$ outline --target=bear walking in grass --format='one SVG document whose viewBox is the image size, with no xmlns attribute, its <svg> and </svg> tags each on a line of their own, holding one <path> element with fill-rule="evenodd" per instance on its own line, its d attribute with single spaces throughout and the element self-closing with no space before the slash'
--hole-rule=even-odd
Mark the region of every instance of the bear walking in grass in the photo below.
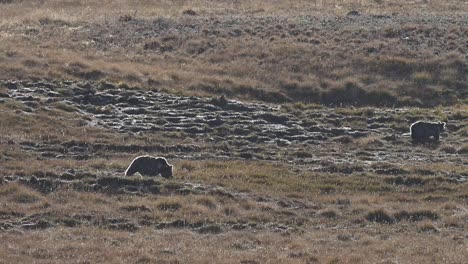
<svg viewBox="0 0 468 264">
<path fill-rule="evenodd" d="M 443 132 L 445 127 L 446 123 L 442 122 L 417 121 L 411 125 L 410 130 L 413 141 L 418 142 L 425 142 L 429 141 L 431 137 L 433 137 L 435 141 L 439 141 L 440 133 Z"/>
<path fill-rule="evenodd" d="M 161 157 L 154 157 L 146 155 L 147 156 L 140 156 L 135 158 L 131 163 L 125 172 L 125 176 L 131 176 L 136 173 L 140 173 L 140 175 L 145 176 L 155 176 L 160 175 L 165 178 L 171 178 L 172 174 L 173 166 L 169 164 L 165 158 Z"/>
</svg>

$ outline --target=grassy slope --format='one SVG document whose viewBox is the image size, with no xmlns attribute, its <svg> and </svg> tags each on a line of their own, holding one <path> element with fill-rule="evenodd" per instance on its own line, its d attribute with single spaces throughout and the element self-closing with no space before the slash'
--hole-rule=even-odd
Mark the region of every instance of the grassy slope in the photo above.
<svg viewBox="0 0 468 264">
<path fill-rule="evenodd" d="M 232 97 L 276 102 L 299 101 L 337 105 L 342 104 L 392 106 L 398 105 L 431 106 L 441 104 L 451 105 L 465 100 L 467 87 L 466 40 L 467 33 L 466 3 L 459 1 L 449 1 L 443 4 L 434 3 L 409 5 L 403 2 L 394 4 L 372 1 L 341 1 L 319 5 L 311 1 L 285 1 L 280 3 L 240 1 L 236 4 L 209 1 L 181 2 L 177 4 L 121 1 L 108 5 L 93 1 L 78 1 L 68 5 L 60 1 L 46 1 L 41 5 L 13 1 L 2 5 L 0 65 L 3 78 L 94 79 L 167 90 L 183 94 L 214 95 L 222 93 Z M 354 9 L 361 11 L 363 15 L 349 18 L 345 13 Z M 194 9 L 196 16 L 184 15 L 183 11 Z"/>
<path fill-rule="evenodd" d="M 134 153 L 97 153 L 98 157 L 92 160 L 48 159 L 17 146 L 24 142 L 65 142 L 71 140 L 102 143 L 146 145 L 156 141 L 171 145 L 173 140 L 156 133 L 150 136 L 129 136 L 102 129 L 83 127 L 82 116 L 58 104 L 30 115 L 24 113 L 23 104 L 9 101 L 0 105 L 0 199 L 0 263 L 30 262 L 43 263 L 93 263 L 97 262 L 120 263 L 366 263 L 463 263 L 467 258 L 467 183 L 453 180 L 457 176 L 466 177 L 466 166 L 449 162 L 391 164 L 393 168 L 409 171 L 407 178 L 414 182 L 401 182 L 400 175 L 350 174 L 323 172 L 294 168 L 289 165 L 255 161 L 177 161 L 177 179 L 160 182 L 166 192 L 158 195 L 109 194 L 83 191 L 69 187 L 45 194 L 24 185 L 4 182 L 5 177 L 42 177 L 57 179 L 66 169 L 79 168 L 93 173 L 82 181 L 103 177 L 119 176 Z M 247 11 L 262 19 L 279 14 L 298 24 L 300 19 L 290 13 L 314 13 L 315 7 L 307 1 L 284 1 L 280 7 L 268 2 L 240 1 L 239 6 L 222 1 L 215 5 L 200 1 L 169 6 L 164 0 L 156 8 L 142 1 L 137 5 L 118 0 L 112 7 L 91 1 L 76 1 L 74 5 L 61 1 L 44 1 L 44 5 L 28 7 L 28 3 L 14 3 L 0 6 L 1 25 L 0 78 L 83 78 L 91 76 L 112 81 L 166 89 L 178 93 L 215 95 L 222 93 L 248 99 L 269 100 L 264 93 L 251 92 L 248 96 L 236 87 L 248 87 L 299 100 L 303 95 L 287 92 L 314 89 L 314 74 L 292 70 L 293 66 L 304 60 L 296 57 L 282 61 L 292 69 L 278 71 L 275 60 L 258 72 L 249 58 L 264 52 L 267 59 L 298 52 L 307 54 L 310 47 L 291 36 L 275 44 L 253 37 L 246 49 L 244 40 L 222 40 L 227 49 L 200 56 L 189 55 L 185 43 L 170 53 L 146 52 L 128 44 L 128 39 L 118 40 L 115 50 L 108 50 L 77 40 L 59 37 L 76 26 L 107 28 L 106 20 L 114 30 L 131 25 L 116 21 L 121 14 L 133 15 L 138 8 L 137 18 L 152 20 L 164 14 L 171 23 L 191 23 L 198 18 L 181 18 L 181 11 L 191 8 L 204 16 L 214 16 L 229 22 L 233 13 L 243 18 Z M 399 65 L 408 65 L 416 73 L 397 81 L 380 76 L 383 85 L 408 85 L 418 79 L 423 87 L 444 84 L 438 70 L 452 72 L 448 80 L 466 87 L 466 76 L 458 77 L 457 72 L 464 69 L 462 39 L 454 39 L 455 50 L 433 59 L 431 48 L 425 56 L 408 58 L 410 53 L 396 54 L 391 49 L 385 58 Z M 366 85 L 364 71 L 349 79 L 358 69 L 348 60 L 337 59 L 352 47 L 346 47 L 340 52 L 331 54 L 333 59 L 344 64 L 337 74 L 344 77 L 327 80 L 339 89 L 349 82 L 361 85 L 370 92 L 380 85 Z M 326 6 L 318 10 L 342 15 L 352 8 L 371 13 L 405 12 L 421 6 L 390 5 L 364 1 L 364 7 L 344 1 L 341 8 Z M 457 115 L 462 121 L 467 112 L 466 105 L 436 110 L 404 109 L 402 117 L 393 122 L 400 125 L 408 118 L 433 115 L 440 117 Z M 434 148 L 421 147 L 421 151 L 454 151 L 466 156 L 466 129 L 451 135 L 451 143 Z M 370 138 L 332 146 L 335 152 L 345 152 L 350 148 L 366 151 L 380 151 Z M 424 12 L 445 14 L 465 8 L 461 1 L 450 1 L 446 4 L 425 5 Z M 222 185 L 224 192 L 218 191 L 181 195 L 174 190 L 186 183 L 217 188 Z M 154 223 L 169 223 L 182 220 L 192 224 L 214 225 L 213 231 L 188 228 L 156 228 Z M 295 104 L 288 110 L 298 115 L 314 115 L 309 105 Z M 334 109 L 351 117 L 363 117 L 369 109 Z M 338 47 L 349 39 L 353 32 L 340 32 L 338 41 L 326 50 Z M 461 37 L 467 26 L 453 25 L 454 36 Z M 417 24 L 407 29 L 424 39 Z M 36 222 L 53 224 L 45 228 L 27 226 Z M 57 33 L 54 28 L 64 21 L 70 23 Z M 429 68 L 440 59 L 444 69 Z M 91 12 L 80 11 L 87 5 L 98 8 Z M 39 33 L 36 38 L 26 34 L 28 28 Z M 278 86 L 282 81 L 292 83 L 286 88 Z M 244 230 L 233 229 L 235 224 L 248 227 Z M 325 43 L 326 38 L 318 34 L 314 37 Z M 194 42 L 204 40 L 195 33 Z M 386 217 L 396 222 L 384 224 Z M 299 86 L 306 79 L 310 86 Z M 131 178 L 136 183 L 147 179 Z M 254 29 L 258 20 L 250 20 Z M 311 54 L 305 61 L 315 61 Z M 451 89 L 457 85 L 434 89 Z M 118 226 L 120 220 L 129 226 Z M 8 91 L 0 86 L 0 94 Z M 212 66 L 214 58 L 221 61 Z M 407 215 L 420 216 L 415 220 Z M 26 226 L 9 228 L 18 224 Z"/>
<path fill-rule="evenodd" d="M 462 127 L 437 147 L 415 146 L 426 155 L 435 152 L 454 153 L 455 162 L 406 161 L 396 164 L 389 162 L 371 163 L 377 168 L 397 171 L 383 174 L 362 170 L 364 162 L 343 167 L 337 164 L 324 171 L 317 171 L 312 168 L 264 161 L 175 159 L 176 179 L 168 180 L 133 177 L 125 180 L 132 187 L 156 184 L 161 190 L 159 194 L 113 192 L 114 185 L 88 192 L 96 180 L 120 181 L 126 165 L 136 153 L 98 151 L 93 159 L 81 160 L 70 157 L 49 159 L 23 145 L 38 143 L 52 146 L 69 141 L 92 143 L 148 145 L 155 141 L 166 145 L 175 143 L 158 133 L 130 136 L 103 129 L 83 127 L 83 118 L 77 111 L 63 106 L 46 107 L 28 115 L 24 110 L 24 104 L 7 99 L 0 107 L 2 115 L 0 146 L 0 204 L 0 236 L 3 242 L 0 248 L 0 259 L 7 263 L 15 262 L 60 263 L 67 262 L 150 263 L 156 262 L 227 263 L 373 263 L 381 261 L 398 261 L 406 263 L 446 262 L 463 263 L 466 253 L 466 183 L 456 181 L 466 176 L 466 166 L 458 160 L 466 153 L 466 130 Z M 380 138 L 365 137 L 336 143 L 325 142 L 312 157 L 320 158 L 320 152 L 333 151 L 347 153 L 350 149 L 363 153 L 382 151 Z M 465 121 L 466 107 L 443 109 L 400 109 L 391 116 L 397 126 L 407 118 L 433 115 Z M 52 183 L 65 178 L 68 169 L 87 172 L 69 184 L 50 191 L 39 191 L 41 185 L 6 183 L 7 179 L 19 177 L 23 179 L 42 178 Z M 347 116 L 350 120 L 374 113 L 371 109 L 352 109 L 340 108 L 333 111 Z M 304 118 L 315 113 L 314 109 L 297 110 L 295 105 L 288 110 Z M 406 143 L 394 143 L 392 151 L 401 151 Z M 323 165 L 335 163 L 324 159 Z M 465 142 L 465 148 L 454 144 Z M 301 152 L 294 155 L 304 155 L 308 152 Z"/>
</svg>

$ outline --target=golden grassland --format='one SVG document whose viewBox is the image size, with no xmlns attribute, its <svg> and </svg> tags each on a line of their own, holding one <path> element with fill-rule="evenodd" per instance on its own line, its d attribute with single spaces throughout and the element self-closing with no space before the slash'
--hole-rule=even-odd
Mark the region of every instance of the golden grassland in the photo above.
<svg viewBox="0 0 468 264">
<path fill-rule="evenodd" d="M 69 112 L 53 107 L 54 114 L 36 114 L 34 119 L 23 118 L 17 123 L 9 121 L 20 117 L 18 110 L 22 104 L 14 105 L 9 100 L 7 105 L 2 105 L 3 124 L 0 128 L 2 138 L 0 146 L 2 183 L 0 187 L 0 236 L 3 242 L 0 247 L 0 259 L 4 262 L 69 263 L 124 263 L 351 263 L 399 262 L 408 263 L 463 263 L 466 258 L 467 196 L 466 182 L 458 182 L 451 177 L 468 173 L 464 164 L 445 162 L 403 162 L 395 165 L 388 162 L 372 163 L 373 167 L 407 172 L 404 176 L 397 174 L 384 175 L 358 170 L 366 164 L 353 164 L 358 169 L 353 173 L 339 172 L 349 169 L 337 167 L 338 172 L 315 171 L 310 168 L 268 161 L 175 159 L 173 163 L 176 169 L 174 179 L 169 180 L 140 177 L 123 178 L 122 174 L 134 154 L 123 152 L 97 152 L 94 159 L 77 160 L 72 158 L 48 159 L 35 152 L 20 147 L 19 142 L 66 142 L 70 140 L 79 140 L 91 143 L 104 142 L 111 144 L 151 144 L 148 140 L 149 135 L 132 137 L 127 143 L 126 136 L 94 127 L 86 136 L 76 132 L 81 126 L 76 112 Z M 367 137 L 331 146 L 348 152 L 350 148 L 373 151 L 379 138 Z M 118 192 L 114 185 L 121 182 L 131 187 L 156 186 L 160 191 L 156 193 Z M 438 110 L 440 115 L 466 115 L 464 106 Z M 356 117 L 368 114 L 369 109 L 342 109 L 335 111 Z M 33 178 L 45 181 L 54 189 L 41 191 L 41 185 L 31 185 Z M 72 169 L 87 172 L 76 178 L 66 178 L 66 171 Z M 426 115 L 434 110 L 416 109 L 404 113 L 408 115 Z M 105 188 L 92 191 L 91 183 L 109 181 Z M 437 151 L 450 146 L 444 144 L 437 149 L 421 148 L 425 152 Z M 463 130 L 451 136 L 463 141 Z M 61 182 L 60 186 L 54 188 L 54 182 Z M 163 137 L 156 133 L 153 140 Z"/>
<path fill-rule="evenodd" d="M 212 163 L 200 163 L 194 165 L 191 173 L 181 171 L 176 180 L 162 183 L 166 185 L 175 185 L 192 180 L 207 183 L 221 181 L 227 190 L 241 189 L 240 197 L 234 198 L 222 193 L 178 195 L 112 195 L 63 189 L 45 195 L 24 186 L 13 183 L 1 185 L 2 219 L 8 219 L 6 223 L 19 219 L 24 222 L 24 229 L 1 231 L 2 243 L 0 255 L 5 263 L 30 261 L 49 263 L 68 261 L 75 263 L 91 262 L 172 263 L 188 262 L 195 263 L 283 263 L 373 263 L 381 261 L 399 261 L 407 263 L 441 262 L 463 263 L 466 258 L 466 204 L 461 197 L 466 197 L 466 185 L 440 184 L 435 182 L 424 187 L 398 187 L 379 182 L 382 187 L 369 191 L 369 186 L 356 177 L 331 176 L 314 174 L 301 177 L 267 164 Z M 246 184 L 245 180 L 252 182 L 258 180 L 258 173 L 252 173 L 252 165 L 258 171 L 265 172 L 270 184 Z M 333 193 L 320 193 L 320 183 L 331 180 L 329 185 L 338 187 Z M 34 222 L 35 217 L 52 226 L 27 228 L 29 221 Z M 147 223 L 178 223 L 179 227 L 161 228 Z M 126 221 L 124 226 L 113 225 L 113 221 Z M 183 226 L 201 226 L 194 230 Z M 391 223 L 385 222 L 387 218 L 393 219 Z"/>
<path fill-rule="evenodd" d="M 48 0 L 37 2 L 14 0 L 2 0 L 2 18 L 15 20 L 20 19 L 36 19 L 48 16 L 55 19 L 90 20 L 101 18 L 106 15 L 129 13 L 136 10 L 138 14 L 144 17 L 163 15 L 180 15 L 182 11 L 192 9 L 202 14 L 223 14 L 264 13 L 284 14 L 288 15 L 315 12 L 346 13 L 350 10 L 359 10 L 378 13 L 383 11 L 406 12 L 413 12 L 418 13 L 422 11 L 435 12 L 448 12 L 461 11 L 465 1 L 451 0 L 442 2 L 418 0 L 414 1 L 405 1 L 399 0 L 395 1 L 363 0 L 359 1 L 349 0 L 333 0 L 329 1 L 319 0 L 308 1 L 304 0 L 268 1 L 248 1 L 244 0 L 234 1 L 211 1 L 207 0 L 175 1 L 158 0 L 148 1 L 130 1 L 126 0 L 108 1 L 98 1 L 88 0 L 68 1 Z"/>
<path fill-rule="evenodd" d="M 38 3 L 27 1 L 6 1 L 0 10 L 0 56 L 1 78 L 16 79 L 54 79 L 105 80 L 118 84 L 158 89 L 186 95 L 225 95 L 242 99 L 276 102 L 300 102 L 334 105 L 421 106 L 452 105 L 466 100 L 466 38 L 467 34 L 466 15 L 467 7 L 464 1 L 348 1 L 87 1 L 42 1 Z M 350 10 L 359 10 L 361 16 L 347 16 Z"/>
<path fill-rule="evenodd" d="M 213 96 L 281 103 L 280 110 L 303 120 L 304 126 L 324 121 L 316 116 L 318 110 L 329 111 L 346 118 L 340 126 L 367 129 L 366 119 L 382 109 L 389 133 L 363 137 L 339 136 L 313 146 L 292 148 L 264 145 L 255 146 L 278 159 L 202 158 L 219 146 L 178 132 L 122 133 L 101 127 L 88 125 L 91 118 L 67 102 L 45 103 L 44 97 L 33 113 L 25 103 L 9 97 L 9 88 L 0 86 L 0 255 L 0 263 L 409 263 L 465 263 L 468 258 L 468 173 L 465 158 L 468 154 L 467 101 L 467 1 L 387 1 L 375 0 L 349 1 L 201 1 L 54 1 L 0 0 L 0 80 L 74 80 L 98 83 L 110 82 L 123 89 L 155 89 L 177 94 Z M 70 146 L 152 146 L 156 144 L 166 146 L 196 144 L 201 153 L 166 152 L 175 169 L 173 178 L 123 177 L 127 164 L 145 148 L 97 149 L 91 158 L 62 155 L 49 158 L 47 152 L 59 153 Z M 429 117 L 447 122 L 451 129 L 440 144 L 418 146 L 392 136 L 407 133 L 410 121 Z M 346 160 L 348 155 L 362 155 L 361 162 L 350 164 L 336 162 L 333 157 Z M 382 108 L 385 106 L 424 106 L 420 108 Z M 391 152 L 404 159 L 384 160 Z M 328 105 L 352 105 L 361 107 L 326 108 Z M 350 10 L 358 10 L 361 16 L 347 16 Z M 305 163 L 307 159 L 318 159 L 313 167 Z"/>
<path fill-rule="evenodd" d="M 94 144 L 146 146 L 156 144 L 170 145 L 192 142 L 182 134 L 155 133 L 129 134 L 86 125 L 89 118 L 68 104 L 41 104 L 30 113 L 27 106 L 13 97 L 5 99 L 0 106 L 2 117 L 0 125 L 0 235 L 3 242 L 0 248 L 0 259 L 6 263 L 22 262 L 57 263 L 121 262 L 142 263 L 283 263 L 355 263 L 396 262 L 413 263 L 440 262 L 463 263 L 466 258 L 467 199 L 466 164 L 462 161 L 466 154 L 466 105 L 428 109 L 329 108 L 325 110 L 348 117 L 343 125 L 360 128 L 364 126 L 358 121 L 379 111 L 387 111 L 390 126 L 396 134 L 408 131 L 407 121 L 427 116 L 446 121 L 455 129 L 434 146 L 419 146 L 397 141 L 390 144 L 380 134 L 357 138 L 341 136 L 304 149 L 281 152 L 289 161 L 296 157 L 321 158 L 326 171 L 299 163 L 259 160 L 202 158 L 213 147 L 207 142 L 199 141 L 200 155 L 187 153 L 168 153 L 175 168 L 175 179 L 168 180 L 145 177 L 123 177 L 124 170 L 134 156 L 143 152 L 96 150 L 91 158 L 76 158 L 69 156 L 50 158 L 42 154 L 48 151 L 59 151 L 70 142 Z M 418 149 L 427 160 L 387 160 L 341 164 L 338 159 L 354 153 L 379 153 L 383 156 L 407 151 L 408 147 Z M 307 122 L 322 121 L 313 116 L 324 106 L 302 104 L 283 105 L 283 111 L 294 114 Z M 452 154 L 447 160 L 431 160 L 444 154 Z M 333 152 L 332 159 L 321 154 Z M 45 147 L 36 150 L 36 144 Z M 4 87 L 0 92 L 9 93 Z"/>
</svg>

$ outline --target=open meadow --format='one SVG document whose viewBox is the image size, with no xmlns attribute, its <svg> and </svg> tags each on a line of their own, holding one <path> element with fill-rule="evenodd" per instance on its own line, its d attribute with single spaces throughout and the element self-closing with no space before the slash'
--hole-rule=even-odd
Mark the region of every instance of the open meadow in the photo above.
<svg viewBox="0 0 468 264">
<path fill-rule="evenodd" d="M 0 241 L 0 263 L 432 263 L 468 263 L 468 2 L 463 0 L 431 1 L 342 0 L 192 1 L 0 0 Z M 174 167 L 174 177 L 124 176 L 127 166 L 138 155 L 164 156 Z M 417 144 L 411 141 L 409 126 L 418 119 L 447 122 L 439 141 Z"/>
</svg>

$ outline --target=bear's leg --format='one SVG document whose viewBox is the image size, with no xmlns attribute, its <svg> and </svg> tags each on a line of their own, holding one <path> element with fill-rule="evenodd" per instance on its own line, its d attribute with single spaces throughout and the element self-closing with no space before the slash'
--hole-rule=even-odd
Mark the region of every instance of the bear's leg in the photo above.
<svg viewBox="0 0 468 264">
<path fill-rule="evenodd" d="M 415 130 L 412 126 L 410 133 L 411 131 L 411 137 L 413 141 L 419 141 L 420 137 L 419 134 L 421 133 L 417 133 L 416 128 Z"/>
</svg>

